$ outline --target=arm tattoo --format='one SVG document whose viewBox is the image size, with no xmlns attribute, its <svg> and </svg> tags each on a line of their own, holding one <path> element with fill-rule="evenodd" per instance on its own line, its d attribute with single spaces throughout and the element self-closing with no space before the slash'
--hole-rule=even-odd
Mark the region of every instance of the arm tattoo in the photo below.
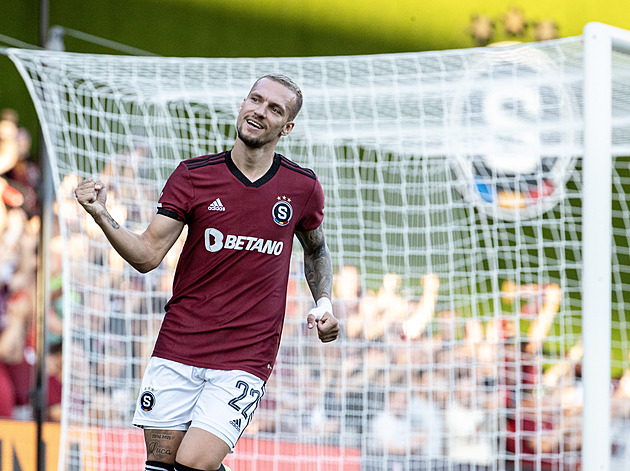
<svg viewBox="0 0 630 471">
<path fill-rule="evenodd" d="M 107 222 L 115 229 L 119 229 L 120 227 L 119 223 L 108 213 L 105 215 Z"/>
<path fill-rule="evenodd" d="M 296 235 L 301 243 L 304 250 L 304 266 L 305 276 L 314 299 L 317 300 L 324 296 L 330 298 L 332 294 L 332 284 L 333 276 L 331 255 L 326 244 L 322 226 L 310 232 L 296 232 Z"/>
</svg>

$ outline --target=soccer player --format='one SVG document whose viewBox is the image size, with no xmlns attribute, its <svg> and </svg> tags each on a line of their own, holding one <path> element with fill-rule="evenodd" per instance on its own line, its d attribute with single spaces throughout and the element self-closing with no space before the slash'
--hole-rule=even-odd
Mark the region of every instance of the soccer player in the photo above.
<svg viewBox="0 0 630 471">
<path fill-rule="evenodd" d="M 249 422 L 265 391 L 265 383 L 273 369 L 282 331 L 291 251 L 294 233 L 303 246 L 305 276 L 316 303 L 306 319 L 309 328 L 316 328 L 321 342 L 333 342 L 339 334 L 339 325 L 331 310 L 332 264 L 322 228 L 324 196 L 316 175 L 274 152 L 279 139 L 289 134 L 302 104 L 302 92 L 290 79 L 281 75 L 267 75 L 257 80 L 240 106 L 237 121 L 237 137 L 234 147 L 229 151 L 182 161 L 167 181 L 159 200 L 157 213 L 142 234 L 135 234 L 120 226 L 106 210 L 106 188 L 103 182 L 87 178 L 74 190 L 78 201 L 99 225 L 112 245 L 128 263 L 141 272 L 147 272 L 157 267 L 187 224 L 188 234 L 175 272 L 172 296 L 165 308 L 166 314 L 142 382 L 133 423 L 144 429 L 147 452 L 146 470 L 157 471 L 227 470 L 222 461 L 234 447 Z"/>
</svg>

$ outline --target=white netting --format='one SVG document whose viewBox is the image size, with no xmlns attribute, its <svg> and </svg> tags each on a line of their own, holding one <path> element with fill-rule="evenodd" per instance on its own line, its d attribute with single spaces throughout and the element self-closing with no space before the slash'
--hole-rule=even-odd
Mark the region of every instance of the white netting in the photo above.
<svg viewBox="0 0 630 471">
<path fill-rule="evenodd" d="M 227 463 L 237 470 L 335 470 L 510 469 L 530 465 L 535 469 L 576 469 L 581 441 L 580 409 L 581 264 L 582 46 L 581 37 L 543 43 L 456 51 L 349 57 L 233 59 L 147 58 L 9 50 L 34 98 L 54 168 L 58 210 L 64 242 L 64 422 L 63 469 L 141 469 L 145 459 L 141 433 L 130 426 L 136 392 L 168 299 L 179 244 L 156 271 L 141 276 L 121 260 L 74 200 L 72 191 L 79 178 L 101 176 L 110 184 L 108 204 L 113 217 L 132 230 L 143 231 L 154 213 L 161 186 L 180 160 L 230 148 L 234 142 L 236 110 L 256 78 L 271 71 L 289 75 L 302 87 L 306 102 L 292 134 L 281 143 L 279 152 L 318 173 L 327 197 L 325 229 L 337 272 L 335 309 L 344 326 L 341 340 L 322 346 L 303 326 L 311 300 L 303 279 L 299 249 L 294 253 L 284 336 L 277 365 L 255 419 Z M 615 53 L 613 136 L 614 164 L 613 373 L 620 375 L 628 366 L 628 327 L 625 314 L 629 290 L 630 90 L 630 60 Z M 612 426 L 621 438 L 627 437 L 626 407 L 621 407 Z M 618 442 L 615 458 L 624 462 L 625 444 Z M 620 405 L 629 393 L 619 387 Z"/>
</svg>

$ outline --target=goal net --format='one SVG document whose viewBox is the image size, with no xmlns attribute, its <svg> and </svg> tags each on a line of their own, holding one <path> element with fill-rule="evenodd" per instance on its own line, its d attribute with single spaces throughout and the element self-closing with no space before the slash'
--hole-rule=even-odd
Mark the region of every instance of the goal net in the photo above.
<svg viewBox="0 0 630 471">
<path fill-rule="evenodd" d="M 304 325 L 312 300 L 303 276 L 299 243 L 294 247 L 284 332 L 277 364 L 255 418 L 226 462 L 235 470 L 327 470 L 578 469 L 582 444 L 582 303 L 583 203 L 583 40 L 577 37 L 545 42 L 437 52 L 338 57 L 232 59 L 127 57 L 10 49 L 8 53 L 27 83 L 39 116 L 52 166 L 63 255 L 64 366 L 61 470 L 143 470 L 145 455 L 142 432 L 130 426 L 141 377 L 164 314 L 181 239 L 157 269 L 143 276 L 122 261 L 74 199 L 73 190 L 79 180 L 92 176 L 108 182 L 108 206 L 115 219 L 132 231 L 142 231 L 156 212 L 156 201 L 166 179 L 181 160 L 229 149 L 234 144 L 236 111 L 256 78 L 269 72 L 289 75 L 302 87 L 306 101 L 292 133 L 280 141 L 279 152 L 318 174 L 326 195 L 325 232 L 335 266 L 334 310 L 342 325 L 341 339 L 324 346 Z M 620 469 L 630 466 L 628 303 L 630 299 L 630 57 L 615 51 L 613 57 L 612 176 L 612 312 L 595 313 L 612 318 L 612 458 Z"/>
</svg>

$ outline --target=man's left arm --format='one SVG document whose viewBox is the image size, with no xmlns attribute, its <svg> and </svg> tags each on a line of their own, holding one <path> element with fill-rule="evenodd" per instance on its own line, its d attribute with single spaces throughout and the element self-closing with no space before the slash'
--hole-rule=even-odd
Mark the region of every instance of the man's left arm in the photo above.
<svg viewBox="0 0 630 471">
<path fill-rule="evenodd" d="M 330 342 L 335 340 L 339 333 L 339 324 L 332 311 L 332 302 L 331 304 L 333 272 L 330 252 L 326 244 L 322 226 L 321 225 L 316 230 L 306 232 L 296 231 L 296 235 L 304 250 L 304 268 L 305 276 L 313 297 L 318 305 L 310 311 L 307 320 L 310 329 L 317 325 L 318 336 L 322 342 Z"/>
</svg>

